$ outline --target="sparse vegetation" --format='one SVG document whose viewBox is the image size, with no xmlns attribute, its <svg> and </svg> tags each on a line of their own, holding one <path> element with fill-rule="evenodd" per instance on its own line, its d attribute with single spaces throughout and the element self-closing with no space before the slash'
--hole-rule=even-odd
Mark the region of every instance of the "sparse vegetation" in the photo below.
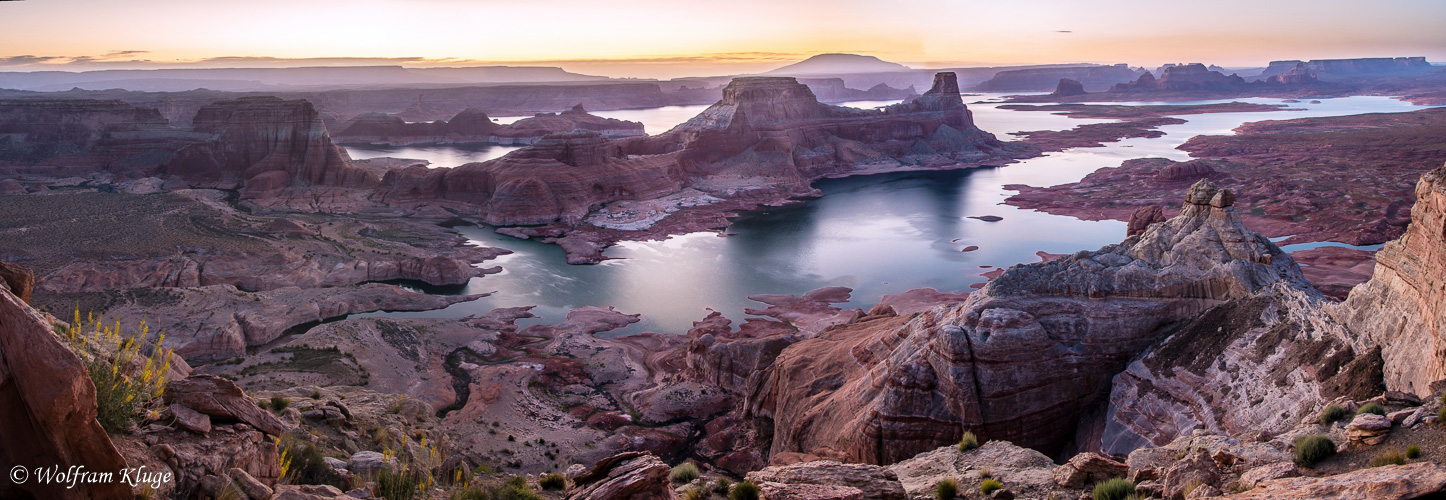
<svg viewBox="0 0 1446 500">
<path fill-rule="evenodd" d="M 952 479 L 944 479 L 935 484 L 935 496 L 936 500 L 952 500 L 958 496 L 958 484 L 956 480 Z"/>
<path fill-rule="evenodd" d="M 759 500 L 761 494 L 761 490 L 757 485 L 750 481 L 745 480 L 734 486 L 728 496 L 729 500 Z"/>
<path fill-rule="evenodd" d="M 1294 443 L 1294 458 L 1297 464 L 1305 466 L 1310 466 L 1335 454 L 1337 446 L 1325 435 L 1316 434 L 1297 438 Z"/>
<path fill-rule="evenodd" d="M 1386 409 L 1378 403 L 1374 402 L 1368 402 L 1357 409 L 1356 414 L 1359 415 L 1371 413 L 1383 416 L 1386 415 Z"/>
<path fill-rule="evenodd" d="M 1126 500 L 1135 494 L 1135 486 L 1133 482 L 1122 478 L 1115 478 L 1097 484 L 1094 488 L 1092 496 L 1093 500 Z"/>
<path fill-rule="evenodd" d="M 143 321 L 135 334 L 128 336 L 122 333 L 118 322 L 111 326 L 104 325 L 101 319 L 89 317 L 83 322 L 77 307 L 67 336 L 72 348 L 84 361 L 90 378 L 96 390 L 97 420 L 107 431 L 114 432 L 127 428 L 142 415 L 143 407 L 161 396 L 168 381 L 172 351 L 163 347 L 164 335 L 160 335 L 153 344 L 148 344 L 149 329 Z"/>
<path fill-rule="evenodd" d="M 669 475 L 669 479 L 672 483 L 679 484 L 691 483 L 699 477 L 700 472 L 696 465 L 691 462 L 685 462 L 673 468 Z"/>
<path fill-rule="evenodd" d="M 1349 412 L 1343 408 L 1333 404 L 1331 405 L 1327 405 L 1320 413 L 1318 420 L 1321 425 L 1329 425 L 1337 421 L 1343 420 L 1349 416 Z"/>
<path fill-rule="evenodd" d="M 1417 445 L 1411 445 L 1406 448 L 1405 457 L 1408 459 L 1416 459 L 1420 457 L 1421 453 L 1421 448 Z"/>
<path fill-rule="evenodd" d="M 387 500 L 412 500 L 416 498 L 419 489 L 423 483 L 424 479 L 420 471 L 405 469 L 398 470 L 391 467 L 384 467 L 378 471 L 376 478 L 376 495 Z"/>
<path fill-rule="evenodd" d="M 546 490 L 563 490 L 566 486 L 566 479 L 561 473 L 551 473 L 543 476 L 539 481 L 539 486 Z"/>
<path fill-rule="evenodd" d="M 269 407 L 277 412 L 281 412 L 289 406 L 290 400 L 280 395 L 271 396 Z"/>
<path fill-rule="evenodd" d="M 981 482 L 980 487 L 980 491 L 985 495 L 989 495 L 997 490 L 1002 489 L 1003 485 L 1000 481 L 993 479 L 988 479 Z"/>
<path fill-rule="evenodd" d="M 1438 412 L 1437 419 L 1438 424 L 1446 425 L 1446 406 L 1442 406 L 1444 407 Z"/>
<path fill-rule="evenodd" d="M 528 486 L 525 479 L 519 476 L 514 476 L 495 494 L 495 500 L 542 500 L 542 498 Z"/>
<path fill-rule="evenodd" d="M 319 389 L 314 389 L 310 396 L 312 400 L 320 400 L 323 396 Z"/>
<path fill-rule="evenodd" d="M 1378 467 L 1390 465 L 1405 465 L 1407 461 L 1406 457 L 1398 450 L 1390 450 L 1382 453 L 1374 458 L 1371 463 L 1371 467 Z"/>
<path fill-rule="evenodd" d="M 727 496 L 732 487 L 731 481 L 725 477 L 718 477 L 712 487 L 713 492 L 722 496 Z"/>
<path fill-rule="evenodd" d="M 701 488 L 697 487 L 689 487 L 683 491 L 682 500 L 705 500 L 708 498 L 708 494 Z"/>
<path fill-rule="evenodd" d="M 984 467 L 978 470 L 977 474 L 980 479 L 987 479 L 992 477 L 992 468 L 988 467 Z"/>
<path fill-rule="evenodd" d="M 334 470 L 326 461 L 319 448 L 314 444 L 295 437 L 289 437 L 283 438 L 278 438 L 277 443 L 287 464 L 283 478 L 293 484 L 321 484 L 342 487 L 346 486 L 336 474 Z"/>
<path fill-rule="evenodd" d="M 964 452 L 978 448 L 980 444 L 976 435 L 971 432 L 965 432 L 958 444 L 959 451 Z"/>
</svg>

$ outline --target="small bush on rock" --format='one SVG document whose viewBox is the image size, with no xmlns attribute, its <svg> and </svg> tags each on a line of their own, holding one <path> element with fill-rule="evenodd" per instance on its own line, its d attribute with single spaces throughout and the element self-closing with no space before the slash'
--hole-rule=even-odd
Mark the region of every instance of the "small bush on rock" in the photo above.
<svg viewBox="0 0 1446 500">
<path fill-rule="evenodd" d="M 1378 403 L 1370 402 L 1361 406 L 1356 413 L 1358 415 L 1369 413 L 1385 416 L 1386 414 L 1386 409 Z"/>
<path fill-rule="evenodd" d="M 935 488 L 935 496 L 936 500 L 952 500 L 958 496 L 958 484 L 956 480 L 952 479 L 943 479 L 936 483 Z"/>
<path fill-rule="evenodd" d="M 566 486 L 566 479 L 561 473 L 551 473 L 543 476 L 539 481 L 539 485 L 546 490 L 563 490 Z"/>
<path fill-rule="evenodd" d="M 1002 489 L 1003 485 L 999 480 L 989 479 L 982 482 L 981 481 L 980 490 L 984 495 L 988 495 L 997 490 Z"/>
<path fill-rule="evenodd" d="M 718 477 L 714 483 L 712 489 L 714 493 L 724 496 L 728 495 L 732 487 L 730 480 L 724 477 Z"/>
<path fill-rule="evenodd" d="M 1115 478 L 1096 484 L 1092 496 L 1093 500 L 1126 500 L 1130 497 L 1135 494 L 1135 487 L 1134 483 L 1122 478 Z"/>
<path fill-rule="evenodd" d="M 1294 458 L 1297 464 L 1305 466 L 1311 466 L 1335 454 L 1337 446 L 1327 436 L 1318 434 L 1299 437 L 1295 441 Z"/>
<path fill-rule="evenodd" d="M 1411 459 L 1416 459 L 1420 457 L 1421 453 L 1421 448 L 1416 445 L 1410 445 L 1406 450 L 1405 454 L 1406 458 Z"/>
<path fill-rule="evenodd" d="M 1349 412 L 1343 408 L 1335 405 L 1327 405 L 1322 411 L 1319 416 L 1319 423 L 1322 425 L 1329 425 L 1337 421 L 1343 420 L 1349 416 Z"/>
<path fill-rule="evenodd" d="M 1390 465 L 1405 465 L 1407 462 L 1406 458 L 1399 450 L 1389 450 L 1377 456 L 1372 460 L 1371 465 L 1373 467 L 1378 467 Z"/>
<path fill-rule="evenodd" d="M 701 487 L 689 487 L 682 492 L 681 499 L 684 500 L 707 500 L 708 495 Z"/>
<path fill-rule="evenodd" d="M 286 408 L 287 408 L 290 402 L 287 398 L 278 395 L 276 396 L 272 396 L 270 400 L 270 408 L 276 411 L 280 412 Z"/>
<path fill-rule="evenodd" d="M 743 481 L 734 486 L 728 497 L 731 500 L 759 500 L 761 494 L 761 490 L 757 485 L 750 481 Z"/>
<path fill-rule="evenodd" d="M 980 444 L 976 435 L 971 432 L 965 432 L 958 444 L 959 451 L 964 452 L 978 448 Z"/>
<path fill-rule="evenodd" d="M 699 470 L 696 465 L 691 462 L 686 462 L 673 468 L 669 475 L 669 479 L 672 483 L 681 484 L 690 483 L 698 478 L 700 474 Z"/>
</svg>

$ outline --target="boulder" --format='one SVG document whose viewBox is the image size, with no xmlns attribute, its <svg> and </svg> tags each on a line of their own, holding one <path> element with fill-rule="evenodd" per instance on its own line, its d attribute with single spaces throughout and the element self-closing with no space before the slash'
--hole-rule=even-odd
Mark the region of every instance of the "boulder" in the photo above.
<svg viewBox="0 0 1446 500">
<path fill-rule="evenodd" d="M 0 261 L 0 283 L 4 284 L 12 294 L 18 297 L 24 304 L 29 304 L 35 284 L 34 275 L 30 270 L 22 266 L 4 261 Z"/>
<path fill-rule="evenodd" d="M 334 486 L 326 485 L 304 485 L 298 486 L 284 485 L 277 487 L 274 496 L 270 497 L 270 500 L 313 500 L 336 499 L 352 499 Z"/>
<path fill-rule="evenodd" d="M 78 466 L 90 471 L 118 471 L 127 464 L 97 421 L 96 391 L 84 364 L 55 334 L 44 317 L 10 291 L 8 281 L 0 289 L 0 409 L 0 468 L 8 472 L 17 466 L 33 470 L 39 467 L 56 467 L 63 471 Z M 120 482 L 83 484 L 69 489 L 63 484 L 28 481 L 21 484 L 7 480 L 0 482 L 0 498 L 45 498 L 68 499 L 131 498 L 130 487 Z"/>
<path fill-rule="evenodd" d="M 941 447 L 889 466 L 896 475 L 910 497 L 931 496 L 935 485 L 943 479 L 958 479 L 976 476 L 980 470 L 988 469 L 997 477 L 1008 479 L 1006 483 L 1014 493 L 1031 498 L 1044 498 L 1057 489 L 1052 475 L 1056 466 L 1051 459 L 1035 450 L 1020 447 L 1006 441 L 987 441 L 977 449 L 962 452 L 954 445 Z"/>
<path fill-rule="evenodd" d="M 361 451 L 352 455 L 349 460 L 345 465 L 345 468 L 354 474 L 365 477 L 370 477 L 379 471 L 385 468 L 396 465 L 396 459 L 390 459 L 389 461 L 383 453 L 372 451 Z"/>
<path fill-rule="evenodd" d="M 1056 468 L 1053 473 L 1055 482 L 1061 486 L 1071 488 L 1083 488 L 1089 485 L 1114 478 L 1123 478 L 1128 474 L 1129 468 L 1126 464 L 1096 452 L 1088 452 L 1074 456 L 1066 463 Z"/>
<path fill-rule="evenodd" d="M 1253 468 L 1242 474 L 1239 480 L 1240 486 L 1247 488 L 1252 488 L 1262 482 L 1277 479 L 1292 477 L 1298 477 L 1301 475 L 1300 471 L 1293 462 L 1281 462 Z"/>
<path fill-rule="evenodd" d="M 241 421 L 271 435 L 280 436 L 292 428 L 273 414 L 262 409 L 237 386 L 229 380 L 211 375 L 193 375 L 184 379 L 169 381 L 165 391 L 165 399 L 168 403 L 181 405 L 214 418 Z"/>
<path fill-rule="evenodd" d="M 789 484 L 804 484 L 842 486 L 852 487 L 862 491 L 864 500 L 908 500 L 908 496 L 896 473 L 888 468 L 865 464 L 848 464 L 832 461 L 814 461 L 781 466 L 772 466 L 746 474 L 747 480 L 760 484 L 767 482 Z"/>
<path fill-rule="evenodd" d="M 187 430 L 200 434 L 205 434 L 211 431 L 211 422 L 209 416 L 198 412 L 180 404 L 173 404 L 169 406 L 169 411 L 174 418 L 176 424 Z"/>
<path fill-rule="evenodd" d="M 252 476 L 244 470 L 239 468 L 233 468 L 228 471 L 229 477 L 235 482 L 248 497 L 254 500 L 263 499 L 269 499 L 273 493 L 272 489 Z"/>
<path fill-rule="evenodd" d="M 863 500 L 863 491 L 855 487 L 834 485 L 804 484 L 788 484 L 772 482 L 764 482 L 759 484 L 763 497 L 769 500 Z"/>
<path fill-rule="evenodd" d="M 675 495 L 668 478 L 671 469 L 657 457 L 648 452 L 627 452 L 603 459 L 586 472 L 574 478 L 571 486 L 567 489 L 565 499 L 572 500 L 671 500 Z"/>
<path fill-rule="evenodd" d="M 1369 413 L 1365 413 L 1356 416 L 1347 427 L 1347 438 L 1352 443 L 1362 443 L 1368 445 L 1373 445 L 1381 443 L 1392 428 L 1392 421 L 1385 416 Z"/>
</svg>

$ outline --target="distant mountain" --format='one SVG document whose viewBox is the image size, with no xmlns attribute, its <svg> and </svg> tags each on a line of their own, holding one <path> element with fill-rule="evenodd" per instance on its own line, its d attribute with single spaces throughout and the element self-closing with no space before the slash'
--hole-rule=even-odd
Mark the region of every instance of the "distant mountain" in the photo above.
<svg viewBox="0 0 1446 500">
<path fill-rule="evenodd" d="M 802 61 L 763 74 L 770 75 L 829 75 L 910 71 L 914 69 L 901 64 L 884 61 L 876 57 L 852 54 L 831 53 L 816 55 Z"/>
<path fill-rule="evenodd" d="M 452 85 L 602 81 L 608 78 L 571 73 L 555 67 L 520 67 L 498 66 L 424 68 L 406 68 L 399 66 L 339 66 L 333 67 L 259 68 L 211 68 L 102 70 L 77 72 L 51 71 L 23 72 L 0 72 L 0 88 L 41 91 L 57 91 L 78 88 L 90 90 L 121 89 L 140 91 L 181 91 L 202 88 L 233 91 L 271 91 L 290 88 L 335 88 L 422 85 Z"/>
</svg>

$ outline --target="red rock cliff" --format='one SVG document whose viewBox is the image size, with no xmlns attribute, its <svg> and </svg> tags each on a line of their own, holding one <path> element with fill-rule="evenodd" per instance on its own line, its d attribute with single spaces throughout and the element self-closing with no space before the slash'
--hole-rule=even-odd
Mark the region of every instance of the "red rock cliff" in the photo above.
<svg viewBox="0 0 1446 500">
<path fill-rule="evenodd" d="M 264 198 L 286 188 L 324 187 L 367 188 L 379 183 L 376 175 L 348 163 L 331 139 L 314 107 L 305 100 L 286 101 L 275 97 L 247 97 L 234 100 L 216 102 L 200 109 L 193 121 L 194 131 L 210 135 L 207 141 L 182 148 L 166 166 L 166 171 L 199 186 L 242 185 L 242 198 Z"/>
</svg>

